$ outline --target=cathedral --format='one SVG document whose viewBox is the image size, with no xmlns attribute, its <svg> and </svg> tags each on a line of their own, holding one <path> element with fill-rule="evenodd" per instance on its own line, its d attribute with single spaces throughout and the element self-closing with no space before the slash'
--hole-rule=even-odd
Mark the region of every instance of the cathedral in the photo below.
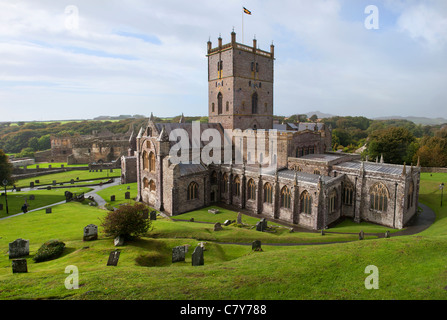
<svg viewBox="0 0 447 320">
<path fill-rule="evenodd" d="M 207 44 L 208 74 L 208 123 L 185 123 L 183 116 L 178 123 L 155 123 L 152 114 L 146 126 L 139 131 L 133 156 L 136 160 L 138 189 L 138 199 L 154 208 L 172 216 L 209 206 L 223 204 L 236 210 L 248 210 L 254 215 L 313 230 L 327 228 L 346 216 L 357 222 L 365 221 L 399 229 L 403 228 L 417 212 L 420 176 L 420 165 L 413 166 L 388 164 L 384 163 L 383 158 L 372 161 L 362 161 L 360 155 L 336 152 L 331 152 L 331 129 L 322 123 L 289 123 L 277 124 L 273 122 L 274 48 L 273 43 L 268 51 L 260 50 L 254 38 L 252 47 L 236 42 L 236 35 L 233 30 L 230 43 L 222 44 L 222 38 L 218 37 L 218 45 L 214 49 L 210 40 Z M 209 148 L 210 135 L 216 147 Z M 184 161 L 178 161 L 180 152 Z M 183 148 L 178 148 L 181 139 Z M 204 161 L 209 157 L 214 161 Z"/>
</svg>

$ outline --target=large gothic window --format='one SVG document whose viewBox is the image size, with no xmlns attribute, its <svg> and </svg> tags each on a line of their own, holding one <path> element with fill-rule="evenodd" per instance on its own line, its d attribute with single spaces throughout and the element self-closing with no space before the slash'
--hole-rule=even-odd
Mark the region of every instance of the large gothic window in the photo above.
<svg viewBox="0 0 447 320">
<path fill-rule="evenodd" d="M 228 177 L 226 173 L 225 172 L 222 178 L 222 188 L 221 186 L 222 193 L 226 193 L 228 190 Z"/>
<path fill-rule="evenodd" d="M 386 187 L 381 183 L 379 183 L 372 187 L 370 191 L 370 208 L 374 210 L 381 211 L 387 211 L 388 193 L 388 191 Z"/>
<path fill-rule="evenodd" d="M 286 186 L 284 186 L 281 191 L 281 207 L 283 207 L 289 209 L 291 208 L 291 194 L 290 189 Z"/>
<path fill-rule="evenodd" d="M 257 114 L 258 112 L 258 94 L 255 92 L 252 96 L 252 112 L 253 114 Z"/>
<path fill-rule="evenodd" d="M 155 172 L 155 154 L 152 152 L 150 152 L 149 155 L 149 171 L 154 172 Z"/>
<path fill-rule="evenodd" d="M 300 200 L 301 204 L 300 209 L 301 213 L 311 214 L 312 212 L 312 198 L 308 191 L 304 191 L 301 195 Z"/>
<path fill-rule="evenodd" d="M 250 179 L 248 183 L 248 200 L 255 200 L 256 198 L 256 188 L 255 183 L 253 179 Z"/>
<path fill-rule="evenodd" d="M 240 180 L 239 176 L 236 176 L 234 180 L 233 193 L 234 195 L 239 196 L 240 196 Z"/>
<path fill-rule="evenodd" d="M 223 97 L 221 92 L 219 92 L 217 97 L 218 103 L 218 113 L 219 115 L 222 114 L 222 103 L 223 103 L 222 101 Z"/>
<path fill-rule="evenodd" d="M 337 193 L 335 189 L 333 189 L 330 194 L 329 197 L 329 213 L 334 213 L 336 211 L 337 201 Z"/>
<path fill-rule="evenodd" d="M 345 185 L 343 191 L 343 204 L 346 205 L 353 205 L 354 190 L 352 184 L 348 183 L 350 184 Z"/>
<path fill-rule="evenodd" d="M 198 198 L 198 184 L 195 182 L 191 182 L 188 187 L 187 194 L 187 200 L 199 199 Z"/>
<path fill-rule="evenodd" d="M 272 186 L 271 184 L 267 182 L 264 186 L 264 202 L 272 204 L 273 200 L 272 199 Z"/>
<path fill-rule="evenodd" d="M 144 170 L 148 170 L 149 168 L 149 160 L 148 155 L 146 151 L 144 151 L 143 154 L 143 168 Z"/>
</svg>

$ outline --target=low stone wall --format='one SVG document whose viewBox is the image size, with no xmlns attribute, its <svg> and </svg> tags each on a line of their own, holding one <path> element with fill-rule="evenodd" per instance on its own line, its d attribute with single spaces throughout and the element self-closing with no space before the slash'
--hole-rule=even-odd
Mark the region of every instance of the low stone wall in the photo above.
<svg viewBox="0 0 447 320">
<path fill-rule="evenodd" d="M 55 173 L 70 171 L 79 170 L 89 170 L 89 168 L 87 167 L 67 167 L 65 168 L 50 168 L 28 169 L 15 169 L 13 172 L 13 178 L 18 179 L 22 179 L 29 178 Z"/>
<path fill-rule="evenodd" d="M 432 173 L 447 173 L 447 168 L 445 167 L 421 167 L 421 172 Z"/>
</svg>

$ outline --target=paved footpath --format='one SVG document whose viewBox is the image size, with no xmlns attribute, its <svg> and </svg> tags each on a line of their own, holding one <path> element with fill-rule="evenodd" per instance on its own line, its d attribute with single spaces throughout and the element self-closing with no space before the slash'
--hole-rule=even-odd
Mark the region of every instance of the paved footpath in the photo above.
<svg viewBox="0 0 447 320">
<path fill-rule="evenodd" d="M 98 207 L 104 207 L 106 203 L 106 201 L 97 194 L 97 191 L 102 190 L 102 189 L 120 184 L 120 180 L 118 179 L 117 178 L 114 182 L 110 183 L 104 184 L 101 186 L 97 185 L 93 186 L 88 187 L 94 189 L 84 194 L 85 197 L 93 196 L 94 200 L 98 203 Z M 62 204 L 66 203 L 65 199 L 64 201 L 62 201 L 45 206 L 38 208 L 30 210 L 26 213 L 28 213 L 44 209 Z M 14 217 L 25 214 L 22 212 L 1 218 L 0 219 L 1 220 L 8 219 Z M 32 190 L 29 188 L 23 188 L 22 191 L 27 191 Z"/>
</svg>

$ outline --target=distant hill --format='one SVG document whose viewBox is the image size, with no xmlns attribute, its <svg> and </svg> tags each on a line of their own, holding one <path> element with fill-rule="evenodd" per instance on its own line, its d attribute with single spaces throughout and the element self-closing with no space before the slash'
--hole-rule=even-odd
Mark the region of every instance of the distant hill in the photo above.
<svg viewBox="0 0 447 320">
<path fill-rule="evenodd" d="M 330 118 L 335 116 L 335 115 L 324 113 L 323 113 L 319 111 L 314 111 L 305 113 L 306 114 L 308 118 L 315 114 L 319 119 L 326 118 Z"/>
<path fill-rule="evenodd" d="M 438 125 L 447 123 L 447 119 L 442 118 L 438 117 L 438 118 L 417 117 L 409 116 L 405 117 L 399 116 L 390 116 L 388 117 L 381 117 L 373 118 L 373 120 L 388 120 L 392 119 L 401 120 L 406 120 L 414 122 L 415 124 L 428 125 Z"/>
</svg>

